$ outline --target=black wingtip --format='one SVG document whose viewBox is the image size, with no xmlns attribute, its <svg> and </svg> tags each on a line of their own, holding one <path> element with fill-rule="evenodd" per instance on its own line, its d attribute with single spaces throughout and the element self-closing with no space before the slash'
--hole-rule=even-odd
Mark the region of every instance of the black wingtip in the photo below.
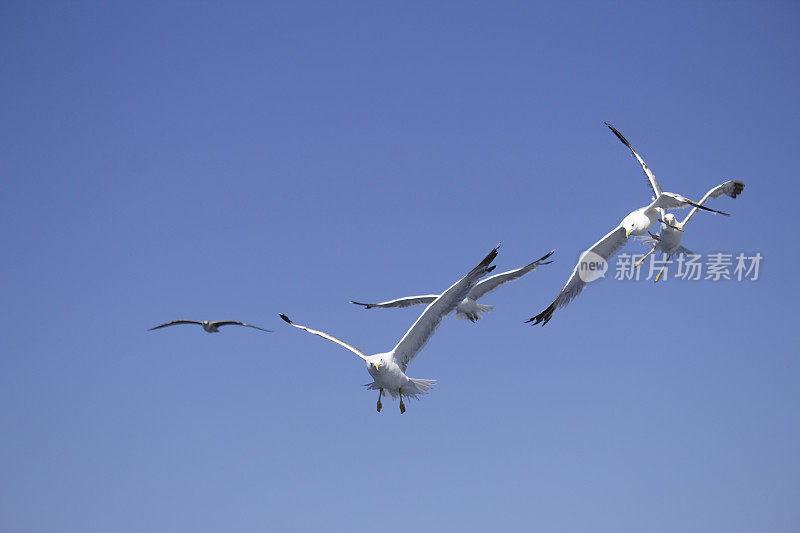
<svg viewBox="0 0 800 533">
<path fill-rule="evenodd" d="M 729 213 L 714 209 L 706 207 L 706 206 L 694 203 L 695 202 L 690 202 L 690 206 L 691 205 L 700 209 L 719 214 L 726 216 L 731 216 Z"/>
<path fill-rule="evenodd" d="M 294 324 L 292 322 L 286 315 L 281 313 L 281 314 L 278 315 L 286 322 L 290 324 Z"/>
<path fill-rule="evenodd" d="M 352 304 L 363 306 L 365 309 L 369 309 L 373 307 L 371 304 L 364 303 L 355 301 L 351 301 Z"/>
<path fill-rule="evenodd" d="M 496 268 L 496 265 L 492 265 L 486 269 L 486 273 L 488 273 L 492 271 Z"/>
<path fill-rule="evenodd" d="M 555 302 L 554 302 L 544 310 L 544 311 L 524 322 L 527 323 L 531 323 L 532 326 L 537 325 L 541 323 L 542 327 L 546 325 L 550 320 L 556 308 Z"/>
<path fill-rule="evenodd" d="M 552 250 L 536 261 L 539 262 L 541 263 L 541 264 L 548 264 L 553 262 L 554 261 L 545 262 L 547 263 L 543 263 L 540 262 L 542 262 L 550 257 L 554 254 L 555 250 Z"/>
<path fill-rule="evenodd" d="M 610 124 L 606 122 L 605 124 L 618 138 L 624 144 L 630 149 L 633 150 L 633 149 L 628 140 L 622 135 L 620 131 Z"/>
</svg>

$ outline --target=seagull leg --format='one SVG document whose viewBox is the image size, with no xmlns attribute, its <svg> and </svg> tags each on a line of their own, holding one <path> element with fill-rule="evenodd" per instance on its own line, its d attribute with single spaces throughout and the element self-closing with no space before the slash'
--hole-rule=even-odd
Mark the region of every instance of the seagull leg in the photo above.
<svg viewBox="0 0 800 533">
<path fill-rule="evenodd" d="M 654 283 L 657 283 L 661 278 L 663 274 L 666 267 L 666 263 L 660 270 L 656 278 L 655 279 Z M 667 257 L 667 263 L 670 261 L 671 257 L 671 255 Z"/>
<path fill-rule="evenodd" d="M 406 409 L 402 398 L 402 388 L 399 389 L 400 403 L 400 411 L 402 415 L 404 413 Z"/>
<path fill-rule="evenodd" d="M 377 412 L 380 412 L 382 408 L 382 404 L 381 401 L 380 401 L 383 390 L 383 388 L 380 388 L 379 391 L 379 397 L 377 403 Z"/>
<path fill-rule="evenodd" d="M 470 313 L 466 313 L 467 318 L 472 322 L 473 322 L 474 324 L 475 320 L 472 314 Z"/>
<path fill-rule="evenodd" d="M 656 247 L 653 247 L 653 248 L 639 260 L 635 263 L 634 267 L 638 267 L 640 266 L 643 261 L 644 263 L 645 258 L 655 251 Z"/>
</svg>

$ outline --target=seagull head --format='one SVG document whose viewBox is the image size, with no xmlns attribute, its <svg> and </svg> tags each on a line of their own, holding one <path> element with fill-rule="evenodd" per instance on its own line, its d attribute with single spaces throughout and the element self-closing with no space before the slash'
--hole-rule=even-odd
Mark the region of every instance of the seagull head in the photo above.
<svg viewBox="0 0 800 533">
<path fill-rule="evenodd" d="M 367 359 L 366 363 L 368 372 L 373 375 L 380 373 L 385 369 L 385 362 L 383 358 L 378 355 L 371 357 Z"/>
<path fill-rule="evenodd" d="M 661 221 L 664 225 L 674 230 L 683 232 L 683 228 L 679 226 L 677 219 L 673 213 L 667 213 Z"/>
<path fill-rule="evenodd" d="M 635 231 L 636 231 L 636 224 L 634 220 L 628 220 L 623 223 L 626 238 L 629 238 L 631 234 Z"/>
</svg>

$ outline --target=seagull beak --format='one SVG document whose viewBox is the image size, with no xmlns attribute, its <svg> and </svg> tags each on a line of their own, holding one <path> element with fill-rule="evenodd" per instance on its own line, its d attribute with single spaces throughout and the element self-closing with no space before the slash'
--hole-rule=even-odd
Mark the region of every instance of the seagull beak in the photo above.
<svg viewBox="0 0 800 533">
<path fill-rule="evenodd" d="M 678 231 L 684 232 L 685 231 L 681 228 L 673 225 L 661 219 L 657 219 L 660 220 L 658 221 L 669 227 Z"/>
<path fill-rule="evenodd" d="M 625 232 L 626 238 L 629 238 L 631 232 L 632 231 L 627 228 L 625 228 Z"/>
<path fill-rule="evenodd" d="M 381 365 L 381 363 L 374 363 L 374 366 L 376 370 L 379 370 Z"/>
</svg>

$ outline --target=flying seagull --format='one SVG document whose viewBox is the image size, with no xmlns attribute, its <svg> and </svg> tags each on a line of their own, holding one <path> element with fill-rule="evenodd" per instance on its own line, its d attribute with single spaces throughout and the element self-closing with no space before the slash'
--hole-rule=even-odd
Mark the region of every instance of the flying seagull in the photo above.
<svg viewBox="0 0 800 533">
<path fill-rule="evenodd" d="M 689 250 L 681 246 L 682 235 L 685 226 L 698 210 L 698 207 L 693 207 L 682 223 L 678 223 L 677 219 L 674 214 L 666 213 L 661 209 L 660 214 L 660 235 L 643 239 L 652 246 L 650 251 L 641 258 L 634 266 L 638 266 L 656 249 L 663 251 L 667 256 L 667 261 L 675 254 L 685 253 L 692 254 Z M 724 194 L 734 198 L 743 191 L 744 183 L 739 181 L 732 180 L 723 183 L 709 190 L 703 198 L 698 202 L 697 206 L 703 206 L 709 198 L 718 198 Z M 611 125 L 606 123 L 615 135 L 627 146 L 642 168 L 653 191 L 654 195 L 658 195 L 661 191 L 654 175 L 642 158 L 622 134 Z M 664 266 L 655 278 L 656 283 L 660 279 L 664 271 Z"/>
<path fill-rule="evenodd" d="M 205 321 L 183 320 L 177 320 L 147 329 L 150 331 L 166 327 L 185 324 L 194 324 L 201 325 L 206 332 L 211 333 L 219 332 L 218 328 L 222 326 L 231 325 L 245 326 L 267 332 L 273 332 L 267 329 L 237 321 Z"/>
<path fill-rule="evenodd" d="M 567 282 L 555 300 L 543 311 L 526 321 L 532 325 L 547 324 L 556 310 L 565 306 L 578 296 L 588 282 L 583 274 L 589 266 L 597 262 L 607 262 L 622 249 L 631 235 L 637 236 L 646 234 L 655 222 L 663 221 L 662 213 L 667 210 L 692 206 L 696 208 L 729 216 L 729 214 L 702 206 L 681 195 L 662 191 L 651 171 L 620 132 L 607 123 L 605 124 L 628 146 L 639 161 L 656 196 L 651 203 L 628 214 L 619 225 L 588 249 L 582 253 Z"/>
<path fill-rule="evenodd" d="M 491 305 L 478 304 L 477 300 L 504 284 L 517 279 L 534 270 L 541 265 L 552 263 L 552 261 L 544 261 L 554 254 L 554 250 L 539 259 L 523 267 L 487 277 L 475 285 L 466 297 L 457 305 L 455 317 L 461 319 L 468 319 L 474 323 L 481 318 L 480 312 L 489 312 L 495 307 Z M 440 295 L 431 294 L 427 295 L 411 296 L 379 303 L 365 303 L 354 301 L 350 303 L 363 306 L 367 309 L 376 308 L 402 308 L 431 303 Z"/>
<path fill-rule="evenodd" d="M 368 355 L 357 348 L 327 333 L 294 323 L 285 314 L 279 314 L 282 319 L 293 326 L 333 342 L 351 351 L 365 361 L 368 372 L 374 381 L 364 386 L 371 390 L 379 390 L 377 409 L 378 413 L 382 410 L 381 398 L 385 391 L 393 398 L 400 397 L 400 413 L 406 412 L 403 396 L 414 398 L 427 393 L 434 384 L 434 380 L 410 378 L 405 374 L 408 365 L 426 344 L 445 316 L 454 310 L 481 278 L 495 268 L 489 265 L 497 256 L 499 244 L 474 268 L 465 276 L 436 298 L 426 308 L 394 348 L 387 352 Z"/>
<path fill-rule="evenodd" d="M 636 263 L 637 267 L 643 262 L 645 258 L 655 251 L 662 251 L 667 257 L 667 262 L 675 255 L 685 254 L 694 256 L 693 252 L 681 245 L 682 238 L 686 225 L 699 209 L 693 208 L 682 222 L 678 222 L 674 214 L 668 213 L 663 217 L 665 222 L 661 226 L 659 235 L 651 235 L 643 239 L 652 248 Z M 710 198 L 718 198 L 724 194 L 734 199 L 742 192 L 745 185 L 742 181 L 731 180 L 723 183 L 709 190 L 706 194 L 697 204 L 702 205 Z M 661 269 L 656 277 L 655 282 L 659 281 L 666 265 Z"/>
</svg>

